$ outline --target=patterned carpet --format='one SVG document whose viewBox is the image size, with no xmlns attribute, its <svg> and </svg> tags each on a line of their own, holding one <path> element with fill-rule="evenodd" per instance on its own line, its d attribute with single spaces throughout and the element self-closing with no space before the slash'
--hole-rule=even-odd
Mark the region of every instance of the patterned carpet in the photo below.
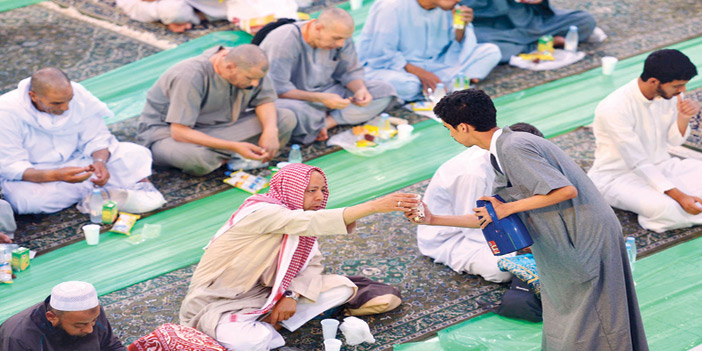
<svg viewBox="0 0 702 351">
<path fill-rule="evenodd" d="M 361 275 L 397 286 L 402 292 L 404 302 L 397 310 L 381 315 L 362 318 L 370 324 L 377 343 L 359 345 L 356 350 L 385 350 L 391 345 L 421 339 L 446 327 L 484 313 L 478 302 L 497 302 L 506 288 L 501 285 L 487 282 L 476 276 L 455 273 L 443 265 L 436 264 L 420 254 L 416 246 L 415 227 L 398 214 L 373 215 L 359 221 L 356 235 L 341 237 L 320 237 L 320 246 L 325 258 L 326 272 L 349 275 Z M 179 308 L 195 266 L 193 265 L 105 296 L 101 298 L 119 336 L 124 342 L 130 342 L 163 323 L 176 322 Z M 702 235 L 702 227 L 676 230 L 659 234 L 640 228 L 633 213 L 617 210 L 626 236 L 636 236 L 640 256 L 645 256 L 678 242 Z M 585 169 L 589 169 L 593 161 L 594 139 L 590 128 L 580 128 L 574 131 L 552 139 Z M 293 333 L 283 333 L 289 345 L 305 350 L 321 350 L 321 327 L 314 321 Z M 428 180 L 401 190 L 405 192 L 424 194 Z"/>
</svg>

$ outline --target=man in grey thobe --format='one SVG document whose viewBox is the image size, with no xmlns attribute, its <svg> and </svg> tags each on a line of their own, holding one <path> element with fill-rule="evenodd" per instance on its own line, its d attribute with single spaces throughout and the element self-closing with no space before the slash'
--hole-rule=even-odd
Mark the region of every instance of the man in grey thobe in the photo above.
<svg viewBox="0 0 702 351">
<path fill-rule="evenodd" d="M 296 122 L 291 110 L 276 108 L 274 102 L 277 98 L 271 79 L 267 76 L 268 60 L 263 52 L 256 46 L 248 44 L 232 48 L 214 47 L 197 56 L 176 64 L 165 72 L 148 92 L 147 101 L 139 121 L 137 141 L 152 150 L 155 165 L 176 167 L 189 174 L 202 175 L 212 172 L 233 157 L 267 162 L 277 154 L 280 146 L 287 143 Z"/>
<path fill-rule="evenodd" d="M 499 129 L 496 125 L 496 111 L 490 98 L 481 90 L 471 89 L 452 93 L 441 100 L 434 109 L 455 140 L 466 146 L 476 145 L 490 151 L 492 164 L 501 182 L 496 191 L 508 202 L 502 203 L 492 197 L 482 199 L 491 201 L 499 219 L 515 213 L 519 215 L 534 239 L 532 250 L 538 267 L 542 290 L 543 316 L 543 350 L 648 350 L 621 227 L 617 217 L 594 185 L 580 167 L 561 150 L 548 140 L 526 133 L 512 132 L 509 128 Z M 428 213 L 426 221 L 433 225 L 474 226 L 478 224 L 483 227 L 491 220 L 485 208 L 477 208 L 474 215 L 454 216 L 434 216 Z"/>
<path fill-rule="evenodd" d="M 324 140 L 328 137 L 327 130 L 339 124 L 359 124 L 367 121 L 386 109 L 393 101 L 396 94 L 392 85 L 379 81 L 364 81 L 364 71 L 358 59 L 353 41 L 349 38 L 353 35 L 354 23 L 350 15 L 342 9 L 331 8 L 323 11 L 317 20 L 283 25 L 270 32 L 262 42 L 261 47 L 266 53 L 271 61 L 270 75 L 274 82 L 277 93 L 281 99 L 275 103 L 279 106 L 292 110 L 297 118 L 298 124 L 292 136 L 292 142 L 308 144 L 316 140 Z"/>
</svg>

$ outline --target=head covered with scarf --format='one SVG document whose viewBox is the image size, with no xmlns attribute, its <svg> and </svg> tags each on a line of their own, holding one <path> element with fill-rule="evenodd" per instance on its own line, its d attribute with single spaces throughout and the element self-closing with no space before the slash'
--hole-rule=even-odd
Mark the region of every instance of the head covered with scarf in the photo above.
<svg viewBox="0 0 702 351">
<path fill-rule="evenodd" d="M 327 183 L 325 174 L 320 168 L 300 163 L 293 163 L 282 168 L 271 177 L 269 193 L 260 195 L 254 195 L 250 197 L 240 206 L 240 210 L 254 203 L 263 202 L 273 203 L 282 205 L 291 210 L 298 210 L 304 208 L 304 202 L 305 192 L 309 184 L 313 172 L 319 172 L 324 179 L 324 186 Z M 325 209 L 329 194 L 325 191 L 322 205 Z"/>
</svg>

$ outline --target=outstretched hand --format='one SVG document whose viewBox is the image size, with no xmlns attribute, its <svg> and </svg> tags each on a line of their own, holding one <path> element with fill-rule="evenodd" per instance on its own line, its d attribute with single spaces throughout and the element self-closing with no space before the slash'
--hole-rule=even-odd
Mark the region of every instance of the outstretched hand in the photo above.
<svg viewBox="0 0 702 351">
<path fill-rule="evenodd" d="M 421 224 L 428 225 L 432 223 L 433 216 L 425 202 L 422 202 L 423 208 L 423 216 L 421 216 L 417 208 L 412 208 L 409 212 L 405 212 L 405 216 L 410 223 L 417 224 Z"/>
<path fill-rule="evenodd" d="M 410 211 L 420 203 L 418 196 L 414 194 L 404 193 L 398 193 L 396 194 L 391 194 L 374 200 L 375 213 L 383 213 L 397 211 L 408 213 Z"/>
</svg>

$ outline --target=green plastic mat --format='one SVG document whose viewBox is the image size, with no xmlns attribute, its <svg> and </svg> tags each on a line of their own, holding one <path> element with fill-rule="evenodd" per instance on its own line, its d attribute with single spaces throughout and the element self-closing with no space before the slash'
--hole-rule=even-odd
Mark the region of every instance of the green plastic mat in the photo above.
<svg viewBox="0 0 702 351">
<path fill-rule="evenodd" d="M 0 12 L 3 12 L 22 7 L 35 4 L 43 1 L 45 0 L 0 0 Z"/>
<path fill-rule="evenodd" d="M 162 223 L 164 232 L 159 239 L 132 246 L 116 234 L 102 234 L 103 243 L 96 247 L 88 247 L 83 243 L 74 244 L 43 255 L 33 261 L 33 267 L 21 274 L 13 285 L 0 286 L 0 299 L 3 303 L 0 321 L 44 298 L 54 284 L 71 279 L 81 279 L 93 283 L 101 295 L 197 262 L 205 245 L 216 230 L 241 203 L 247 194 L 237 190 L 231 190 L 148 217 L 137 225 L 137 231 L 142 223 Z M 372 158 L 357 157 L 342 150 L 308 162 L 324 169 L 328 176 L 331 193 L 329 207 L 336 207 L 354 204 L 393 191 L 429 178 L 439 165 L 465 148 L 452 140 L 444 127 L 431 120 L 416 124 L 417 137 L 412 143 Z M 597 96 L 603 96 L 616 87 L 635 77 L 640 69 L 641 56 L 620 62 L 616 75 L 607 80 L 604 90 L 599 72 L 589 72 L 496 99 L 500 126 L 523 120 L 535 124 L 547 135 L 552 136 L 591 122 Z M 676 46 L 690 55 L 693 61 L 702 62 L 702 47 L 699 38 Z M 701 79 L 695 78 L 690 85 L 691 89 L 700 85 Z"/>
<path fill-rule="evenodd" d="M 233 46 L 250 43 L 251 35 L 240 31 L 222 31 L 209 34 L 182 44 L 175 48 L 166 50 L 100 75 L 85 80 L 81 82 L 88 90 L 105 103 L 114 113 L 114 117 L 105 120 L 107 124 L 118 122 L 139 115 L 142 111 L 146 98 L 146 93 L 164 72 L 173 65 L 185 59 L 199 55 L 204 51 L 216 45 Z"/>
<path fill-rule="evenodd" d="M 647 338 L 651 350 L 688 350 L 702 343 L 702 275 L 702 261 L 699 256 L 702 251 L 702 237 L 692 241 L 681 244 L 636 262 L 634 274 L 636 288 Z M 506 350 L 535 351 L 541 349 L 541 323 L 533 323 L 515 320 L 490 313 L 440 331 L 438 337 L 422 343 L 412 343 L 394 346 L 394 351 L 420 351 L 424 350 L 445 351 L 483 350 L 488 351 Z"/>
</svg>

